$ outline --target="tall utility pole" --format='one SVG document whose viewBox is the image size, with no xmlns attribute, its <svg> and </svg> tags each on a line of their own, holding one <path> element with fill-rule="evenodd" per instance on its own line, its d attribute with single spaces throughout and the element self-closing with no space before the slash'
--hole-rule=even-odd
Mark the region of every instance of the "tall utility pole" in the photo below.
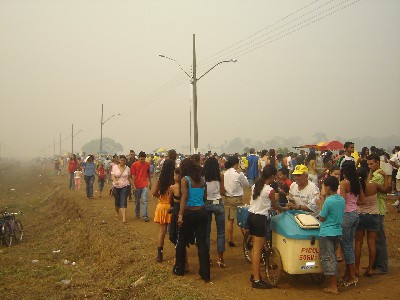
<svg viewBox="0 0 400 300">
<path fill-rule="evenodd" d="M 120 113 L 111 115 L 111 116 L 104 121 L 103 120 L 103 103 L 102 105 L 101 122 L 101 129 L 100 146 L 100 153 L 102 150 L 102 139 L 103 125 L 112 118 L 116 116 L 121 116 L 121 114 Z"/>
<path fill-rule="evenodd" d="M 193 34 L 193 72 L 191 76 L 182 68 L 178 61 L 172 58 L 162 54 L 159 54 L 160 57 L 168 59 L 174 61 L 179 67 L 190 79 L 190 83 L 192 84 L 193 98 L 192 103 L 193 101 L 193 123 L 194 149 L 194 153 L 198 153 L 198 131 L 197 108 L 197 81 L 198 81 L 212 70 L 218 65 L 227 62 L 237 62 L 237 59 L 224 60 L 217 63 L 198 78 L 196 72 L 196 62 L 195 39 L 195 34 Z M 191 147 L 191 123 L 192 125 L 191 116 L 191 112 L 190 115 L 190 149 Z"/>
<path fill-rule="evenodd" d="M 194 145 L 194 154 L 197 154 L 198 150 L 198 136 L 197 105 L 197 80 L 198 80 L 196 76 L 196 61 L 195 40 L 195 34 L 193 34 L 193 71 L 192 76 L 193 96 L 193 115 Z"/>
<path fill-rule="evenodd" d="M 60 134 L 60 141 L 59 152 L 61 158 L 61 132 Z"/>
<path fill-rule="evenodd" d="M 73 155 L 74 151 L 73 143 L 74 137 L 74 127 L 72 123 L 72 152 L 71 152 Z"/>
<path fill-rule="evenodd" d="M 101 118 L 101 130 L 100 145 L 100 154 L 102 150 L 102 134 L 103 128 L 102 130 L 103 126 L 103 105 L 102 103 Z"/>
</svg>

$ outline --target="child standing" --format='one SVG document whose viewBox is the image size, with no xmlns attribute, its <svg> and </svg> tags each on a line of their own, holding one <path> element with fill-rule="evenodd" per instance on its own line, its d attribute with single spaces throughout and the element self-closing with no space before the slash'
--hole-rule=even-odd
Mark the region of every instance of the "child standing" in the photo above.
<svg viewBox="0 0 400 300">
<path fill-rule="evenodd" d="M 79 166 L 75 172 L 74 170 L 74 178 L 75 186 L 75 190 L 80 190 L 81 180 L 82 174 L 83 174 L 81 170 L 80 171 L 80 167 Z"/>
<path fill-rule="evenodd" d="M 102 162 L 100 162 L 98 166 L 96 172 L 97 177 L 98 176 L 99 194 L 99 198 L 101 198 L 101 195 L 104 188 L 106 173 L 105 174 L 104 163 Z"/>
<path fill-rule="evenodd" d="M 324 273 L 328 278 L 328 287 L 323 290 L 326 293 L 335 294 L 339 294 L 336 277 L 337 269 L 337 264 L 335 252 L 338 246 L 342 233 L 342 223 L 344 214 L 345 204 L 345 199 L 336 193 L 339 185 L 339 182 L 337 178 L 333 176 L 329 176 L 324 181 L 322 190 L 322 194 L 327 197 L 324 202 L 319 217 L 320 221 L 322 222 L 320 228 L 320 247 L 321 261 Z"/>
</svg>

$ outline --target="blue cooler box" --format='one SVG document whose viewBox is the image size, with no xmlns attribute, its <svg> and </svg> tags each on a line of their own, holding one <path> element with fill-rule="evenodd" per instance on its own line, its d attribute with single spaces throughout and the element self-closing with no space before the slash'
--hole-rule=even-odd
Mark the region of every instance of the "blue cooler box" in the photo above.
<svg viewBox="0 0 400 300">
<path fill-rule="evenodd" d="M 248 229 L 248 224 L 247 222 L 249 205 L 244 205 L 246 206 L 238 206 L 237 209 L 237 225 L 242 228 Z"/>
<path fill-rule="evenodd" d="M 282 262 L 283 270 L 289 274 L 296 274 L 319 273 L 323 272 L 320 260 L 319 237 L 319 228 L 313 228 L 307 229 L 301 228 L 295 219 L 297 214 L 304 214 L 305 212 L 301 211 L 291 210 L 272 217 L 271 221 L 272 239 L 272 245 L 279 250 Z"/>
</svg>

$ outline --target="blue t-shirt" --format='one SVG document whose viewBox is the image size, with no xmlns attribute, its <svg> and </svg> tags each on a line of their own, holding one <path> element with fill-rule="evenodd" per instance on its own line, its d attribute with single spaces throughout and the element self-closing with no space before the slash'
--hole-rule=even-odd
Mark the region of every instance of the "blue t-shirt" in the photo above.
<svg viewBox="0 0 400 300">
<path fill-rule="evenodd" d="M 338 236 L 342 235 L 342 224 L 344 213 L 345 205 L 345 201 L 343 197 L 337 194 L 329 196 L 326 198 L 321 211 L 319 215 L 327 219 L 323 222 L 321 222 L 320 231 L 319 235 L 323 237 L 332 236 Z"/>
<path fill-rule="evenodd" d="M 247 178 L 250 179 L 254 179 L 259 177 L 258 165 L 259 157 L 256 155 L 250 155 L 248 156 L 247 157 L 248 163 L 248 167 Z"/>
<path fill-rule="evenodd" d="M 87 176 L 94 176 L 95 174 L 95 166 L 94 162 L 90 162 L 92 163 L 86 162 L 88 163 L 85 163 L 84 171 L 84 175 Z"/>
</svg>

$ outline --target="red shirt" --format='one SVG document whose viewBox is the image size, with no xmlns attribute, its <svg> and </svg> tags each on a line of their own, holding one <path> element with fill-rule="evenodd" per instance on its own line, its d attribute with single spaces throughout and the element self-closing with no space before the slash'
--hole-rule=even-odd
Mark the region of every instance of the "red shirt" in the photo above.
<svg viewBox="0 0 400 300">
<path fill-rule="evenodd" d="M 145 161 L 141 164 L 138 160 L 132 164 L 131 169 L 131 175 L 134 176 L 134 184 L 136 188 L 140 189 L 148 186 L 148 179 L 150 176 L 150 165 L 149 163 Z"/>
<path fill-rule="evenodd" d="M 105 171 L 103 167 L 99 167 L 98 170 L 98 178 L 100 179 L 104 179 L 105 177 Z"/>
<path fill-rule="evenodd" d="M 69 173 L 74 173 L 76 169 L 77 165 L 74 160 L 70 160 L 69 163 L 68 170 L 69 168 Z"/>
<path fill-rule="evenodd" d="M 290 187 L 292 183 L 289 179 L 287 179 L 284 181 L 286 185 L 290 188 Z"/>
</svg>

